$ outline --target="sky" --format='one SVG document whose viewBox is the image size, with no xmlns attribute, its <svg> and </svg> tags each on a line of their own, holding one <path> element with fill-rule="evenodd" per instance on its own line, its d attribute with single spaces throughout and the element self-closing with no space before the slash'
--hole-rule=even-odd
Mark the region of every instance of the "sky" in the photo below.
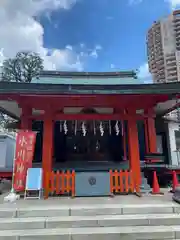
<svg viewBox="0 0 180 240">
<path fill-rule="evenodd" d="M 39 53 L 44 61 L 44 68 L 48 70 L 88 71 L 110 71 L 133 70 L 138 70 L 140 78 L 144 81 L 149 81 L 151 77 L 148 71 L 146 48 L 146 33 L 154 21 L 166 16 L 171 13 L 173 9 L 180 7 L 180 0 L 0 0 L 0 66 L 5 58 L 14 57 L 18 51 L 33 51 Z"/>
</svg>

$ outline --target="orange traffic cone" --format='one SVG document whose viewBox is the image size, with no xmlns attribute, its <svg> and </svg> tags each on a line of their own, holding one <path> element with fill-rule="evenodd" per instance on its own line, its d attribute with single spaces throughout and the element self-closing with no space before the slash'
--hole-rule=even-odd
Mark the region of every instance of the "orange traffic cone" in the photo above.
<svg viewBox="0 0 180 240">
<path fill-rule="evenodd" d="M 152 192 L 151 193 L 155 195 L 156 194 L 162 194 L 160 195 L 164 194 L 160 192 L 160 189 L 157 176 L 156 171 L 154 171 L 153 174 L 153 185 Z"/>
<path fill-rule="evenodd" d="M 173 171 L 173 175 L 172 186 L 172 192 L 174 192 L 177 186 L 178 188 L 178 184 L 179 185 L 177 176 L 176 171 Z"/>
</svg>

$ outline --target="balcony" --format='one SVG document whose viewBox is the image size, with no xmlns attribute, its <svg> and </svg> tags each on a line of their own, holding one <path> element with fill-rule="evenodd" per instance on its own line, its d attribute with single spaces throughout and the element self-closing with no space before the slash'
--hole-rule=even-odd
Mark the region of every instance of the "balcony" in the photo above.
<svg viewBox="0 0 180 240">
<path fill-rule="evenodd" d="M 172 54 L 166 54 L 166 59 L 170 60 L 173 59 L 171 60 L 175 59 L 176 56 L 175 53 L 170 53 Z"/>
<path fill-rule="evenodd" d="M 173 22 L 174 22 L 174 27 L 176 27 L 180 25 L 180 18 L 176 18 Z"/>
<path fill-rule="evenodd" d="M 163 59 L 161 60 L 156 61 L 156 66 L 164 66 L 164 60 Z"/>
<path fill-rule="evenodd" d="M 180 28 L 180 22 L 179 24 L 175 26 L 175 32 L 179 32 Z"/>
<path fill-rule="evenodd" d="M 176 50 L 179 51 L 180 51 L 180 42 L 176 42 Z"/>
<path fill-rule="evenodd" d="M 165 78 L 161 77 L 162 78 L 157 78 L 156 76 L 156 82 L 158 83 L 162 83 L 166 81 Z"/>
<path fill-rule="evenodd" d="M 157 75 L 156 75 L 158 79 L 165 78 L 165 76 L 164 72 L 159 73 L 159 71 Z"/>
<path fill-rule="evenodd" d="M 172 66 L 176 65 L 176 59 L 171 59 L 173 60 L 166 60 L 166 66 Z"/>
<path fill-rule="evenodd" d="M 164 117 L 168 119 L 176 121 L 180 121 L 180 111 L 176 109 L 176 110 L 173 111 L 165 115 Z"/>
<path fill-rule="evenodd" d="M 162 65 L 158 64 L 160 65 L 156 64 L 156 67 L 158 71 L 164 70 L 164 64 L 160 64 Z"/>
<path fill-rule="evenodd" d="M 166 66 L 167 68 L 171 68 L 175 67 L 176 69 L 176 63 L 177 65 L 176 59 L 174 59 L 170 61 L 170 60 L 167 61 L 166 59 Z"/>
<path fill-rule="evenodd" d="M 167 71 L 169 75 L 173 75 L 177 74 L 177 66 L 176 65 L 174 66 L 166 66 Z"/>
<path fill-rule="evenodd" d="M 162 47 L 155 47 L 155 53 L 162 54 L 163 54 L 163 52 Z"/>
<path fill-rule="evenodd" d="M 167 81 L 170 82 L 177 82 L 178 78 L 177 75 L 173 75 L 171 76 L 167 76 Z"/>
<path fill-rule="evenodd" d="M 158 78 L 164 78 L 165 76 L 165 72 L 163 71 L 158 71 L 156 75 Z"/>
<path fill-rule="evenodd" d="M 166 65 L 170 65 L 171 66 L 176 65 L 176 61 L 177 62 L 175 55 L 174 57 L 170 59 L 166 58 L 165 57 L 166 63 Z"/>
<path fill-rule="evenodd" d="M 176 35 L 176 41 L 180 41 L 180 34 L 178 35 Z"/>
<path fill-rule="evenodd" d="M 174 71 L 168 71 L 167 69 L 167 78 L 170 79 L 176 79 L 177 81 L 178 76 L 177 75 L 177 71 L 172 72 Z"/>
</svg>

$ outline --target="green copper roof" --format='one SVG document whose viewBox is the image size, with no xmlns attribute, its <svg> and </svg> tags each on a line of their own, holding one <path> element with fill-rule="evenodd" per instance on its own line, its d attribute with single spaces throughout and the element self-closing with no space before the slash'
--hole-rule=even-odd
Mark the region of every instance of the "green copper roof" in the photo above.
<svg viewBox="0 0 180 240">
<path fill-rule="evenodd" d="M 38 95 L 45 94 L 124 94 L 122 95 L 129 94 L 134 94 L 132 95 L 141 94 L 159 94 L 157 95 L 166 94 L 175 96 L 180 94 L 180 82 L 175 83 L 155 84 L 121 84 L 113 85 L 115 84 L 103 85 L 98 85 L 84 84 L 80 85 L 72 84 L 59 84 L 27 83 L 5 82 L 0 82 L 0 99 L 3 94 L 40 94 Z"/>
<path fill-rule="evenodd" d="M 111 85 L 138 84 L 142 84 L 142 83 L 138 78 L 137 80 L 137 75 L 135 71 L 129 71 L 109 72 L 73 72 L 53 71 L 44 71 L 40 73 L 40 77 L 37 79 L 33 79 L 32 83 L 50 84 L 54 84 L 83 85 Z"/>
<path fill-rule="evenodd" d="M 51 77 L 47 76 L 49 77 L 41 77 L 38 79 L 33 79 L 32 83 L 36 83 L 51 84 L 58 84 L 83 85 L 112 85 L 137 84 L 142 84 L 142 83 L 139 79 L 131 78 L 110 77 L 100 77 L 102 78 L 94 77 L 79 77 L 74 78 L 58 77 Z"/>
</svg>

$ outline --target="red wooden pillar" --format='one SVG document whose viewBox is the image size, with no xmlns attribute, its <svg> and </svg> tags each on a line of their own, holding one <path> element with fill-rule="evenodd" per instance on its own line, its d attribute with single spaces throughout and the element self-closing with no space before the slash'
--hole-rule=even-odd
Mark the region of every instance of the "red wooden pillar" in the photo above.
<svg viewBox="0 0 180 240">
<path fill-rule="evenodd" d="M 155 119 L 152 117 L 150 117 L 145 120 L 145 133 L 146 137 L 145 135 L 146 143 L 146 149 L 147 153 L 156 153 L 157 151 L 157 143 L 156 136 Z"/>
<path fill-rule="evenodd" d="M 45 177 L 46 173 L 52 171 L 52 164 L 53 158 L 52 160 L 53 150 L 53 122 L 52 115 L 46 115 L 44 120 L 43 131 L 43 150 L 42 159 L 43 177 L 43 185 L 45 188 Z"/>
<path fill-rule="evenodd" d="M 33 120 L 29 119 L 29 116 L 33 115 L 32 114 L 32 108 L 28 106 L 22 106 L 21 121 L 21 129 L 24 130 L 32 130 L 32 121 Z"/>
<path fill-rule="evenodd" d="M 137 181 L 137 184 L 141 184 L 141 176 L 140 161 L 139 148 L 138 133 L 136 119 L 130 118 L 132 119 L 128 119 L 128 136 L 129 152 L 129 156 L 130 168 L 132 171 Z"/>
</svg>

